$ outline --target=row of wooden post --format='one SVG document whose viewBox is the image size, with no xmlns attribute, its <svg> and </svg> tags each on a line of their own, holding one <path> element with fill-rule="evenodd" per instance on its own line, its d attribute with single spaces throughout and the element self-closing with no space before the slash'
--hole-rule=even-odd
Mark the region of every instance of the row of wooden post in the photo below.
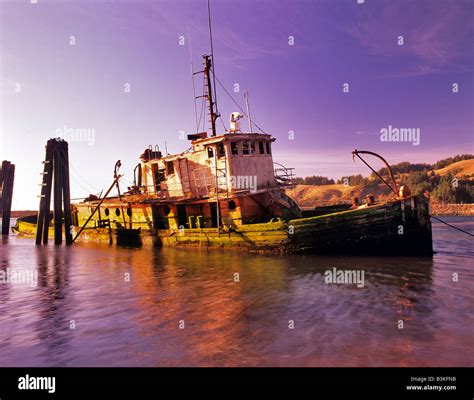
<svg viewBox="0 0 474 400">
<path fill-rule="evenodd" d="M 51 196 L 53 191 L 54 196 L 53 205 L 54 231 L 54 238 L 55 244 L 61 244 L 63 237 L 63 220 L 66 244 L 72 244 L 73 240 L 71 231 L 72 221 L 70 199 L 69 166 L 68 143 L 61 139 L 51 139 L 47 141 L 44 165 L 41 195 L 37 224 L 36 241 L 37 245 L 48 243 L 48 235 L 51 218 Z"/>
<path fill-rule="evenodd" d="M 8 235 L 10 230 L 11 210 L 14 181 L 15 165 L 8 161 L 3 161 L 0 172 L 0 188 L 1 192 L 0 201 L 0 211 L 2 219 L 2 235 Z"/>
</svg>

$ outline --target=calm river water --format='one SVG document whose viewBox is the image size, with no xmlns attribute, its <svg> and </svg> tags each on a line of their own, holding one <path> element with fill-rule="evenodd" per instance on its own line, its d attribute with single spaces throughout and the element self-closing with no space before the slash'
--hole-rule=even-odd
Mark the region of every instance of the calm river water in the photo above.
<svg viewBox="0 0 474 400">
<path fill-rule="evenodd" d="M 36 247 L 33 240 L 11 236 L 0 244 L 0 270 L 11 282 L 0 282 L 0 366 L 474 366 L 474 242 L 472 238 L 434 221 L 433 226 L 436 255 L 432 258 L 395 258 L 247 255 L 242 253 L 150 248 L 130 249 L 91 244 Z M 364 270 L 365 284 L 360 288 L 353 284 L 326 285 L 324 272 L 331 268 Z M 444 217 L 465 230 L 474 231 L 474 218 Z M 33 279 L 30 283 L 12 282 L 20 273 Z M 453 273 L 458 274 L 458 281 L 453 280 Z M 403 321 L 403 329 L 399 329 L 399 321 Z"/>
</svg>

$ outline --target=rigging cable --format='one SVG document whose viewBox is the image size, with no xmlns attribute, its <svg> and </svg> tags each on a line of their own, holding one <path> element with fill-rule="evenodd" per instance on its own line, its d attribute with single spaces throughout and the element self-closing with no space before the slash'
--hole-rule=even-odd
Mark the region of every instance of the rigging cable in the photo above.
<svg viewBox="0 0 474 400">
<path fill-rule="evenodd" d="M 69 169 L 70 174 L 70 178 L 72 178 L 86 193 L 91 194 L 91 188 L 93 189 L 92 191 L 99 191 L 99 189 L 89 183 L 88 183 L 86 179 L 82 177 L 74 166 L 71 162 L 67 163 L 62 153 L 60 152 L 59 151 L 59 155 L 63 164 L 67 164 L 72 167 L 72 168 L 77 174 L 84 182 L 85 183 L 91 187 L 88 188 L 87 188 L 81 184 L 81 183 L 73 174 L 71 169 Z"/>
<path fill-rule="evenodd" d="M 69 160 L 69 164 L 66 160 L 65 157 L 60 151 L 59 154 L 62 164 L 67 165 L 65 164 L 72 166 L 74 170 L 75 169 Z M 76 183 L 90 195 L 90 190 L 81 185 L 81 183 L 76 179 L 74 177 L 71 173 L 70 176 Z M 97 194 L 100 200 L 103 190 L 104 189 L 101 189 Z M 88 198 L 89 196 L 85 197 L 72 199 L 70 200 L 79 200 Z M 119 181 L 121 180 L 123 176 L 122 176 L 117 180 Z M 81 176 L 87 184 L 88 182 Z M 99 191 L 98 187 L 94 188 L 98 191 Z M 75 171 L 79 174 L 77 170 Z M 89 184 L 92 188 L 93 186 Z M 71 172 L 70 168 L 69 171 Z"/>
</svg>

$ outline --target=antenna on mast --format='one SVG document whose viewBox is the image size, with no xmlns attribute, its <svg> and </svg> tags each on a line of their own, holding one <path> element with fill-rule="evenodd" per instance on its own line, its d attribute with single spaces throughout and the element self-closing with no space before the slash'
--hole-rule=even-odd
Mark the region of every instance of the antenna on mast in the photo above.
<svg viewBox="0 0 474 400">
<path fill-rule="evenodd" d="M 194 108 L 195 116 L 196 128 L 196 132 L 198 132 L 199 128 L 198 115 L 197 115 L 196 94 L 194 76 L 194 71 L 192 53 L 191 37 L 190 30 L 189 26 L 187 27 L 188 33 L 189 53 L 190 61 L 190 65 L 192 81 L 193 94 Z"/>
<path fill-rule="evenodd" d="M 208 21 L 209 31 L 210 45 L 210 49 L 212 61 L 213 64 L 214 62 L 213 41 L 212 33 L 211 12 L 210 4 L 210 0 L 208 0 Z M 212 65 L 211 65 L 213 77 L 214 93 L 213 93 L 215 104 L 216 102 L 216 111 L 217 109 L 217 98 L 216 87 L 215 68 L 215 64 L 214 64 Z"/>
<path fill-rule="evenodd" d="M 246 105 L 247 116 L 249 125 L 249 132 L 252 133 L 253 133 L 252 126 L 252 121 L 250 112 L 249 101 L 249 94 L 248 89 L 244 94 L 245 101 Z"/>
<path fill-rule="evenodd" d="M 221 116 L 217 109 L 216 92 L 216 84 L 215 86 L 216 79 L 214 71 L 213 62 L 213 54 L 212 31 L 211 23 L 210 4 L 210 0 L 208 0 L 208 9 L 209 27 L 210 39 L 211 55 L 203 55 L 204 69 L 201 71 L 193 72 L 193 76 L 200 73 L 204 73 L 205 85 L 205 91 L 203 95 L 195 97 L 195 99 L 200 98 L 206 98 L 208 103 L 211 127 L 211 135 L 216 137 L 216 120 Z M 213 76 L 212 82 L 211 80 L 211 71 Z M 214 89 L 212 84 L 214 81 Z"/>
</svg>

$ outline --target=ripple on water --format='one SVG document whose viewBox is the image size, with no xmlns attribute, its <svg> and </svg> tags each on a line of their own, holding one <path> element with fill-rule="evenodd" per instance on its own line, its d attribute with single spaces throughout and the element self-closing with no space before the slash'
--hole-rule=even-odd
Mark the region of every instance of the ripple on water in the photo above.
<svg viewBox="0 0 474 400">
<path fill-rule="evenodd" d="M 0 339 L 3 345 L 0 360 L 1 365 L 52 366 L 122 366 L 230 365 L 307 366 L 472 366 L 474 355 L 473 325 L 474 281 L 472 240 L 441 224 L 433 223 L 436 254 L 433 258 L 396 257 L 288 256 L 270 256 L 189 250 L 144 248 L 135 250 L 88 244 L 66 247 L 36 247 L 31 240 L 11 237 L 1 245 L 0 261 L 2 270 L 30 269 L 38 272 L 37 287 L 0 284 Z M 325 283 L 325 271 L 332 268 L 364 270 L 364 286 Z M 452 221 L 462 229 L 474 229 L 474 221 L 460 218 Z M 405 328 L 398 329 L 401 320 Z M 452 279 L 458 273 L 458 282 Z"/>
</svg>

